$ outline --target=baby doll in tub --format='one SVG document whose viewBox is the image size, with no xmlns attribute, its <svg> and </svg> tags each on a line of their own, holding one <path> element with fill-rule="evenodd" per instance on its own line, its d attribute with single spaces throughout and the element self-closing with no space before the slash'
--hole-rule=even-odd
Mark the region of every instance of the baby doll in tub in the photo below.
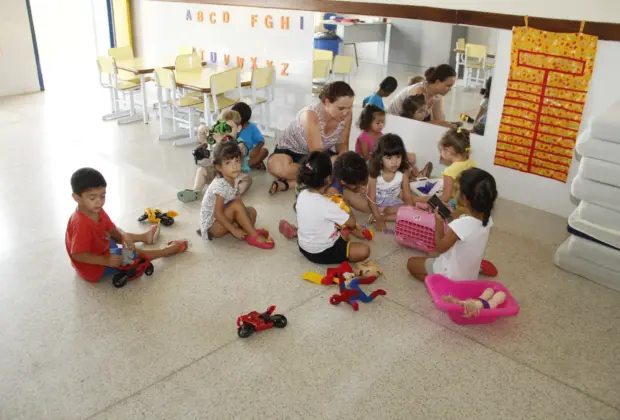
<svg viewBox="0 0 620 420">
<path fill-rule="evenodd" d="M 506 298 L 506 294 L 501 291 L 495 292 L 492 288 L 488 288 L 477 298 L 472 298 L 464 300 L 461 300 L 450 295 L 442 297 L 442 300 L 449 303 L 453 303 L 461 306 L 464 311 L 463 318 L 476 317 L 480 314 L 480 309 L 494 309 L 503 303 Z"/>
</svg>

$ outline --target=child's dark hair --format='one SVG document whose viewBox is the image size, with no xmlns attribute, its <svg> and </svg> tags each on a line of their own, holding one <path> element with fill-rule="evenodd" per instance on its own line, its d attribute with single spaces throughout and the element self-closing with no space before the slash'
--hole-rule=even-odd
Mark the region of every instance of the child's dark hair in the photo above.
<svg viewBox="0 0 620 420">
<path fill-rule="evenodd" d="M 219 165 L 223 165 L 227 161 L 232 159 L 237 158 L 241 159 L 242 155 L 241 151 L 236 141 L 232 140 L 223 141 L 216 146 L 214 151 L 213 164 L 214 166 Z M 221 173 L 217 172 L 221 177 Z"/>
<path fill-rule="evenodd" d="M 327 153 L 319 151 L 313 151 L 300 162 L 300 167 L 297 178 L 298 188 L 303 189 L 311 188 L 318 189 L 326 186 L 328 181 L 327 178 L 332 175 L 332 164 L 330 156 Z"/>
<path fill-rule="evenodd" d="M 492 81 L 492 77 L 489 77 L 486 82 L 485 85 L 485 87 L 481 89 L 480 93 L 484 98 L 488 99 L 490 96 L 491 87 Z"/>
<path fill-rule="evenodd" d="M 458 128 L 454 128 L 449 130 L 444 134 L 440 140 L 439 145 L 445 147 L 452 147 L 457 155 L 465 155 L 469 157 L 471 151 L 470 148 L 470 132 L 466 129 L 460 127 Z"/>
<path fill-rule="evenodd" d="M 352 151 L 348 151 L 340 155 L 333 164 L 333 173 L 335 178 L 348 185 L 353 186 L 364 185 L 367 183 L 369 174 L 367 164 L 363 157 Z"/>
<path fill-rule="evenodd" d="M 456 72 L 453 67 L 448 64 L 443 64 L 436 67 L 431 67 L 425 71 L 424 75 L 428 83 L 434 83 L 437 81 L 443 82 L 452 77 L 456 77 Z"/>
<path fill-rule="evenodd" d="M 406 98 L 403 102 L 402 107 L 402 111 L 401 116 L 405 118 L 413 119 L 413 117 L 417 110 L 425 105 L 425 98 L 423 94 L 419 94 L 415 95 L 411 95 Z"/>
<path fill-rule="evenodd" d="M 74 172 L 71 177 L 71 186 L 73 194 L 80 196 L 83 193 L 91 189 L 106 187 L 107 185 L 106 180 L 100 172 L 92 168 L 86 167 Z"/>
<path fill-rule="evenodd" d="M 252 110 L 250 106 L 246 103 L 244 102 L 238 102 L 234 105 L 233 105 L 231 109 L 238 112 L 241 118 L 240 126 L 241 125 L 243 125 L 249 122 L 252 116 Z"/>
<path fill-rule="evenodd" d="M 325 103 L 326 100 L 332 103 L 336 102 L 339 98 L 344 97 L 354 97 L 355 95 L 353 90 L 350 85 L 345 82 L 341 81 L 334 81 L 336 82 L 329 83 L 324 86 L 319 94 L 319 98 L 322 103 Z"/>
<path fill-rule="evenodd" d="M 380 84 L 380 90 L 381 90 L 385 93 L 390 94 L 392 93 L 397 89 L 398 85 L 397 81 L 394 77 L 390 76 L 387 76 Z"/>
<path fill-rule="evenodd" d="M 402 138 L 395 134 L 384 134 L 378 139 L 376 148 L 371 155 L 369 162 L 369 173 L 372 178 L 376 178 L 380 175 L 383 168 L 382 158 L 385 156 L 392 156 L 401 155 L 401 165 L 398 170 L 404 173 L 409 169 L 409 163 L 407 157 L 407 153 Z"/>
<path fill-rule="evenodd" d="M 487 226 L 494 204 L 498 194 L 494 177 L 490 173 L 478 168 L 471 168 L 462 172 L 459 177 L 459 187 L 461 192 L 470 203 L 472 210 L 483 214 L 482 226 Z"/>
<path fill-rule="evenodd" d="M 361 130 L 365 131 L 369 130 L 374 120 L 376 114 L 385 115 L 385 111 L 377 106 L 372 104 L 368 104 L 363 108 L 358 121 L 358 125 Z"/>
</svg>

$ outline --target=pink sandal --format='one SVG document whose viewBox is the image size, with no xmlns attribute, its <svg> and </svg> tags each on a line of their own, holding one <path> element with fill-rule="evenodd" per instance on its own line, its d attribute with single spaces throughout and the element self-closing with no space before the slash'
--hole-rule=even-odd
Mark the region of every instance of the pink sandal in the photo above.
<svg viewBox="0 0 620 420">
<path fill-rule="evenodd" d="M 290 224 L 288 221 L 284 220 L 280 220 L 279 225 L 279 229 L 280 233 L 288 239 L 292 239 L 296 237 L 297 237 L 297 228 Z"/>
<path fill-rule="evenodd" d="M 267 239 L 269 238 L 269 230 L 265 228 L 259 228 L 261 229 L 256 229 L 256 232 L 261 236 L 262 236 Z"/>
<path fill-rule="evenodd" d="M 258 248 L 265 249 L 273 249 L 275 245 L 275 243 L 270 239 L 265 237 L 266 241 L 267 242 L 259 242 L 257 237 L 262 236 L 257 230 L 257 234 L 253 236 L 246 236 L 245 239 L 248 243 L 250 245 Z"/>
</svg>

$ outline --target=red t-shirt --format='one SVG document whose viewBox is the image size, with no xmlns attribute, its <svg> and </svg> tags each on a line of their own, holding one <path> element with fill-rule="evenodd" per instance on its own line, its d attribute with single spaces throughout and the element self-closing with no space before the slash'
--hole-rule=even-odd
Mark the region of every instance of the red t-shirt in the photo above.
<svg viewBox="0 0 620 420">
<path fill-rule="evenodd" d="M 85 252 L 95 255 L 109 255 L 109 250 L 110 246 L 107 232 L 116 227 L 103 209 L 99 213 L 100 219 L 98 222 L 93 220 L 78 210 L 73 213 L 69 220 L 67 228 L 65 241 L 67 250 L 73 266 L 80 277 L 90 282 L 95 282 L 99 280 L 103 274 L 105 267 L 103 266 L 84 263 L 76 261 L 72 258 L 72 254 L 84 253 Z"/>
</svg>

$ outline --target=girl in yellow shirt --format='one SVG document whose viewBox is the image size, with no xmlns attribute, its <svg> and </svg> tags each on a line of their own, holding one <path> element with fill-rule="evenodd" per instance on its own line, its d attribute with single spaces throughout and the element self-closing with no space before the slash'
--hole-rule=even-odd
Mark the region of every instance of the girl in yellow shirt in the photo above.
<svg viewBox="0 0 620 420">
<path fill-rule="evenodd" d="M 476 162 L 470 158 L 470 134 L 468 130 L 459 127 L 451 129 L 444 134 L 439 143 L 441 158 L 445 161 L 450 163 L 449 167 L 442 173 L 443 177 L 443 193 L 441 198 L 443 202 L 448 203 L 454 208 L 456 208 L 456 198 L 459 194 L 457 181 L 460 174 L 466 170 L 477 166 Z"/>
</svg>

